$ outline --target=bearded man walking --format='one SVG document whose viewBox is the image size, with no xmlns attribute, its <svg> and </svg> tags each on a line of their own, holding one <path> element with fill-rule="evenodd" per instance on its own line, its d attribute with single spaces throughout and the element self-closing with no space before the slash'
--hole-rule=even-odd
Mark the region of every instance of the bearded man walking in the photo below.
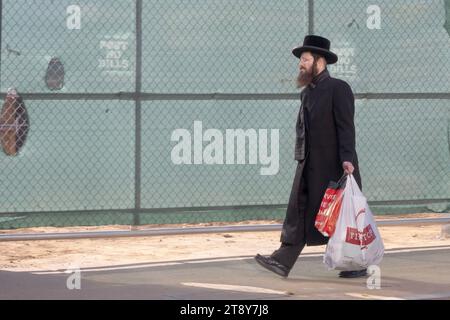
<svg viewBox="0 0 450 320">
<path fill-rule="evenodd" d="M 300 59 L 299 64 L 300 73 L 297 79 L 298 88 L 303 88 L 300 95 L 301 103 L 296 125 L 295 158 L 298 162 L 287 210 L 281 233 L 281 246 L 269 256 L 256 255 L 255 259 L 261 266 L 283 277 L 287 277 L 304 247 L 328 244 L 328 238 L 322 235 L 315 227 L 314 223 L 323 196 L 330 181 L 338 181 L 343 174 L 353 174 L 360 188 L 361 184 L 357 154 L 355 149 L 354 98 L 351 87 L 344 81 L 331 77 L 327 69 L 327 65 L 336 63 L 338 59 L 337 55 L 330 50 L 330 40 L 314 35 L 309 35 L 304 38 L 303 45 L 293 49 L 292 54 Z M 347 271 L 340 272 L 339 276 L 347 278 L 366 276 L 366 269 L 361 270 Z"/>
</svg>

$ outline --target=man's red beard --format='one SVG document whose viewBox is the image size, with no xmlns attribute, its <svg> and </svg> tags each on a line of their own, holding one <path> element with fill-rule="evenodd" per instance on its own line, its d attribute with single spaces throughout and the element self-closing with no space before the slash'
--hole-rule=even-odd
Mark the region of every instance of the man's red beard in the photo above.
<svg viewBox="0 0 450 320">
<path fill-rule="evenodd" d="M 301 69 L 297 78 L 297 88 L 300 88 L 309 85 L 312 81 L 314 77 L 318 74 L 317 69 L 317 65 L 315 60 L 310 70 L 309 71 L 305 69 Z"/>
<path fill-rule="evenodd" d="M 297 79 L 297 88 L 300 88 L 309 85 L 314 77 L 313 74 L 313 70 L 308 71 L 304 69 L 300 71 L 298 76 Z"/>
</svg>

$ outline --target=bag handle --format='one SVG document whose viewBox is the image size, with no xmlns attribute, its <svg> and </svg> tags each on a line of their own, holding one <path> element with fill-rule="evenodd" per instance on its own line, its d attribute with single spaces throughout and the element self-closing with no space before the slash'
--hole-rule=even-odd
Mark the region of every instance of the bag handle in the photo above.
<svg viewBox="0 0 450 320">
<path fill-rule="evenodd" d="M 344 184 L 344 181 L 345 183 L 348 176 L 345 172 L 337 182 L 338 185 L 340 186 Z"/>
<path fill-rule="evenodd" d="M 353 190 L 353 185 L 356 181 L 354 180 L 354 176 L 351 174 L 345 174 L 347 175 L 349 180 L 350 180 L 350 186 L 352 193 L 352 195 L 355 195 L 354 188 Z"/>
</svg>

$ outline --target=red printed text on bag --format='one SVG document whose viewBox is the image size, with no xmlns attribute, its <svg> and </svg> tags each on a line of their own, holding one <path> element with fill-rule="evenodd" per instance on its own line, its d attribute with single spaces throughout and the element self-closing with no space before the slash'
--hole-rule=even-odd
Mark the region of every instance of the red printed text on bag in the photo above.
<svg viewBox="0 0 450 320">
<path fill-rule="evenodd" d="M 376 236 L 370 224 L 366 226 L 362 232 L 359 232 L 357 228 L 355 228 L 347 227 L 346 242 L 351 244 L 358 245 L 366 246 L 373 242 L 375 240 Z"/>
</svg>

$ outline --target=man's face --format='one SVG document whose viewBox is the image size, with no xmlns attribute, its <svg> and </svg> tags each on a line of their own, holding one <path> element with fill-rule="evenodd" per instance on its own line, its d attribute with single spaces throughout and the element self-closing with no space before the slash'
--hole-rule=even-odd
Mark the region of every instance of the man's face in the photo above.
<svg viewBox="0 0 450 320">
<path fill-rule="evenodd" d="M 314 69 L 314 59 L 313 55 L 309 52 L 303 52 L 301 55 L 299 62 L 299 74 L 297 80 L 297 87 L 299 88 L 308 85 L 312 80 L 315 74 Z"/>
<path fill-rule="evenodd" d="M 299 68 L 300 72 L 305 72 L 312 73 L 312 69 L 314 61 L 314 58 L 310 52 L 303 52 L 301 55 L 299 62 Z"/>
</svg>

